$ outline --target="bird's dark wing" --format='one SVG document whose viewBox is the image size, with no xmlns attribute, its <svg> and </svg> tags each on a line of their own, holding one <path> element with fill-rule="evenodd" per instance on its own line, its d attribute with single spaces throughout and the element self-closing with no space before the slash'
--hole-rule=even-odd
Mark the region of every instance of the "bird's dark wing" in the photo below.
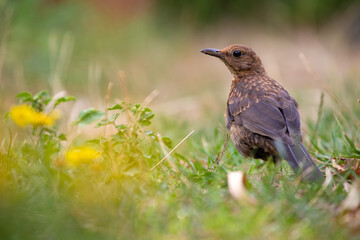
<svg viewBox="0 0 360 240">
<path fill-rule="evenodd" d="M 229 113 L 233 116 L 234 122 L 240 124 L 249 130 L 260 135 L 269 137 L 275 140 L 278 140 L 284 143 L 293 144 L 293 141 L 300 136 L 300 118 L 296 106 L 291 102 L 286 100 L 280 101 L 270 98 L 266 98 L 256 102 L 255 102 L 250 99 L 246 99 L 251 104 L 246 104 L 247 108 L 243 110 L 244 103 L 234 101 L 231 105 L 229 102 Z"/>
</svg>

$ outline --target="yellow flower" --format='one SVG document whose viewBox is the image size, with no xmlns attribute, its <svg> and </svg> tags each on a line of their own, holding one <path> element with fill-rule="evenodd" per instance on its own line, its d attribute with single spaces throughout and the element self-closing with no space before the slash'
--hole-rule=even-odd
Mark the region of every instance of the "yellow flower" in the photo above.
<svg viewBox="0 0 360 240">
<path fill-rule="evenodd" d="M 10 115 L 14 122 L 18 125 L 22 127 L 26 127 L 28 125 L 39 126 L 37 125 L 49 126 L 53 126 L 56 120 L 60 117 L 60 113 L 57 111 L 55 111 L 49 114 L 41 113 L 43 112 L 38 112 L 28 105 L 18 105 L 13 107 L 12 107 L 10 111 Z"/>
<path fill-rule="evenodd" d="M 60 116 L 60 112 L 55 110 L 49 114 L 45 114 L 40 112 L 35 112 L 37 113 L 36 117 L 32 123 L 30 124 L 34 125 L 54 126 L 52 125 L 54 125 L 56 121 Z"/>
<path fill-rule="evenodd" d="M 18 125 L 22 127 L 24 127 L 34 121 L 34 118 L 36 114 L 35 110 L 30 107 L 31 106 L 25 105 L 19 105 L 11 108 L 10 113 L 10 115 L 14 122 Z"/>
<path fill-rule="evenodd" d="M 67 162 L 70 166 L 75 166 L 86 163 L 90 163 L 101 156 L 100 152 L 88 146 L 78 146 L 80 147 L 75 147 L 67 151 L 65 155 L 65 158 Z"/>
</svg>

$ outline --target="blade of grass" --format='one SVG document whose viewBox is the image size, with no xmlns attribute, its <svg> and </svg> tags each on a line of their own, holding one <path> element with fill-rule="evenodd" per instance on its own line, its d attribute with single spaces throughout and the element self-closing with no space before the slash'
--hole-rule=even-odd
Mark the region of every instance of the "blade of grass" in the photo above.
<svg viewBox="0 0 360 240">
<path fill-rule="evenodd" d="M 159 91 L 158 89 L 154 89 L 143 101 L 141 105 L 145 107 L 146 107 L 159 95 Z"/>
<path fill-rule="evenodd" d="M 166 159 L 170 156 L 171 153 L 175 150 L 188 138 L 196 131 L 194 130 L 192 130 L 189 134 L 176 145 L 169 153 L 164 156 L 164 158 L 159 161 L 155 166 L 150 169 L 151 170 L 153 170 L 154 169 Z"/>
<path fill-rule="evenodd" d="M 217 167 L 222 159 L 224 153 L 226 149 L 226 147 L 228 143 L 230 138 L 229 134 L 226 134 L 224 143 L 223 148 L 218 154 L 216 160 L 216 165 Z"/>
</svg>

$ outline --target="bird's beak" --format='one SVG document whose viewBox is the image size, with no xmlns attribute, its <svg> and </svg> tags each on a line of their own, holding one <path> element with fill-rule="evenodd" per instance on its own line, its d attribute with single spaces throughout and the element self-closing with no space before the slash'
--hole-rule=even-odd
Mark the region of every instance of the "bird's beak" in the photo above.
<svg viewBox="0 0 360 240">
<path fill-rule="evenodd" d="M 199 51 L 201 52 L 208 55 L 220 58 L 224 58 L 224 55 L 219 51 L 221 50 L 209 48 L 207 49 L 203 49 Z"/>
</svg>

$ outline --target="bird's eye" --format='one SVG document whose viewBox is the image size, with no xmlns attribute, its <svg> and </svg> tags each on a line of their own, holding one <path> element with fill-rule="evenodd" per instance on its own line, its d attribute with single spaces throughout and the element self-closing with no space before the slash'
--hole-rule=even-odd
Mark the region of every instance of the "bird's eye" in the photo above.
<svg viewBox="0 0 360 240">
<path fill-rule="evenodd" d="M 236 57 L 240 57 L 242 54 L 243 53 L 239 50 L 237 50 L 233 52 L 233 56 Z"/>
</svg>

